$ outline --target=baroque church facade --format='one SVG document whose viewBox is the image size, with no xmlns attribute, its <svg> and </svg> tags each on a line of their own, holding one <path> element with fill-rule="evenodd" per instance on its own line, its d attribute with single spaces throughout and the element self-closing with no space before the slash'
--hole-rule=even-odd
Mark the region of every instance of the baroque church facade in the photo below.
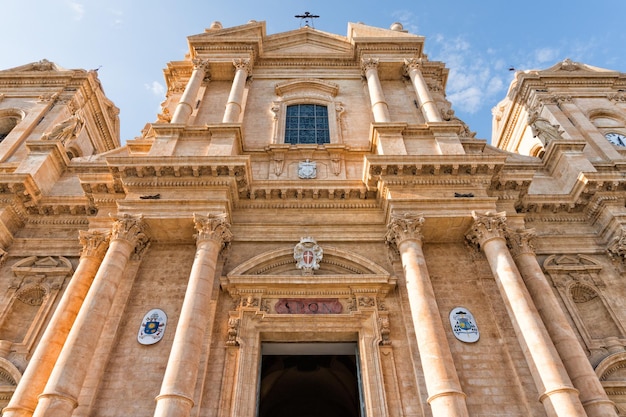
<svg viewBox="0 0 626 417">
<path fill-rule="evenodd" d="M 265 22 L 253 22 L 226 29 L 216 21 L 205 32 L 188 37 L 189 51 L 183 60 L 169 62 L 164 70 L 168 91 L 157 121 L 147 124 L 140 136 L 120 145 L 118 109 L 107 99 L 95 72 L 65 69 L 47 60 L 0 71 L 0 397 L 4 417 L 107 417 L 112 416 L 301 417 L 626 416 L 626 284 L 626 74 L 565 60 L 543 70 L 518 72 L 506 96 L 494 109 L 492 146 L 474 134 L 454 113 L 445 95 L 448 68 L 423 54 L 424 37 L 408 33 L 399 23 L 383 29 L 351 22 L 345 37 L 306 27 L 284 33 L 266 35 Z"/>
</svg>

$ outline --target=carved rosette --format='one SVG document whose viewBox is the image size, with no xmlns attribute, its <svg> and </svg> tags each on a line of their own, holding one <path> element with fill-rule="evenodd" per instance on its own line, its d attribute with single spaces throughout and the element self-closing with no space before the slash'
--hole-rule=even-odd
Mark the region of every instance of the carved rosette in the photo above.
<svg viewBox="0 0 626 417">
<path fill-rule="evenodd" d="M 488 212 L 485 214 L 478 214 L 473 211 L 472 215 L 474 219 L 474 223 L 469 231 L 466 235 L 466 239 L 472 244 L 479 248 L 485 244 L 488 241 L 496 238 L 505 239 L 506 221 L 506 217 L 504 212 L 496 213 L 492 212 Z"/>
<path fill-rule="evenodd" d="M 94 257 L 99 259 L 103 258 L 109 245 L 110 235 L 110 231 L 103 231 L 91 230 L 87 231 L 81 230 L 79 233 L 79 240 L 82 246 L 81 257 Z"/>
<path fill-rule="evenodd" d="M 421 213 L 410 213 L 406 213 L 398 214 L 392 213 L 390 221 L 387 226 L 388 230 L 385 239 L 387 244 L 391 246 L 397 246 L 404 241 L 409 239 L 421 241 L 423 237 L 421 230 L 425 220 Z"/>
<path fill-rule="evenodd" d="M 375 58 L 367 58 L 361 60 L 361 69 L 363 73 L 364 74 L 371 70 L 377 71 L 377 70 L 379 63 L 379 59 Z"/>
<path fill-rule="evenodd" d="M 507 246 L 514 257 L 525 254 L 535 255 L 535 251 L 531 241 L 536 237 L 535 229 L 521 229 L 516 231 L 507 228 L 505 231 L 505 235 L 507 240 Z"/>
<path fill-rule="evenodd" d="M 135 249 L 134 250 L 133 259 L 138 259 L 149 245 L 149 238 L 147 234 L 147 226 L 143 220 L 143 215 L 135 215 L 125 214 L 116 218 L 112 228 L 110 241 L 125 240 L 131 243 Z"/>
<path fill-rule="evenodd" d="M 197 243 L 207 240 L 211 240 L 217 242 L 223 250 L 227 246 L 232 239 L 233 236 L 230 230 L 231 225 L 228 221 L 228 216 L 225 212 L 220 214 L 209 214 L 205 216 L 204 215 L 194 214 L 194 227 L 198 233 L 195 235 Z"/>
</svg>

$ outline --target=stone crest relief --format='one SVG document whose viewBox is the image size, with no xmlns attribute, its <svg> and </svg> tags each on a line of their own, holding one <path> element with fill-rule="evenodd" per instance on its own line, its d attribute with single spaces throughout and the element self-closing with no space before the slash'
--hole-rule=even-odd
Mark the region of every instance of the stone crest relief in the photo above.
<svg viewBox="0 0 626 417">
<path fill-rule="evenodd" d="M 319 269 L 321 261 L 323 257 L 323 250 L 312 237 L 303 237 L 299 243 L 294 247 L 294 258 L 297 262 L 296 267 L 302 270 L 303 275 L 313 275 L 314 270 Z"/>
<path fill-rule="evenodd" d="M 454 334 L 457 339 L 463 342 L 472 343 L 479 341 L 479 331 L 472 313 L 468 309 L 461 307 L 455 307 L 450 313 L 449 317 L 451 326 Z"/>
<path fill-rule="evenodd" d="M 307 161 L 299 162 L 298 169 L 298 177 L 302 179 L 313 179 L 317 177 L 317 171 L 316 162 L 311 161 L 307 159 Z"/>
</svg>

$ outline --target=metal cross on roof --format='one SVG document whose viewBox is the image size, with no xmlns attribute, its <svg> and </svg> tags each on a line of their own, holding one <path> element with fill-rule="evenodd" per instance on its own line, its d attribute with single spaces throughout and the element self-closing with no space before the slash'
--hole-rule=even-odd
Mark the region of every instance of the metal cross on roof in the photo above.
<svg viewBox="0 0 626 417">
<path fill-rule="evenodd" d="M 294 17 L 301 19 L 301 27 L 302 25 L 302 21 L 304 21 L 305 28 L 306 27 L 314 27 L 312 18 L 313 19 L 321 17 L 318 15 L 313 15 L 307 11 L 302 15 L 295 15 Z"/>
</svg>

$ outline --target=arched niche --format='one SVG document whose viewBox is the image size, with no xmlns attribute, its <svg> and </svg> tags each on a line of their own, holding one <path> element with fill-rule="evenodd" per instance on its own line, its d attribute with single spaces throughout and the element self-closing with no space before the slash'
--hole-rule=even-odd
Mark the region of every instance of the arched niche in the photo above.
<svg viewBox="0 0 626 417">
<path fill-rule="evenodd" d="M 610 355 L 603 360 L 596 366 L 595 371 L 610 400 L 612 400 L 616 406 L 620 416 L 626 415 L 626 352 L 621 352 Z"/>
<path fill-rule="evenodd" d="M 0 358 L 0 408 L 6 407 L 18 384 L 21 378 L 21 373 L 11 362 L 4 358 Z"/>
</svg>

